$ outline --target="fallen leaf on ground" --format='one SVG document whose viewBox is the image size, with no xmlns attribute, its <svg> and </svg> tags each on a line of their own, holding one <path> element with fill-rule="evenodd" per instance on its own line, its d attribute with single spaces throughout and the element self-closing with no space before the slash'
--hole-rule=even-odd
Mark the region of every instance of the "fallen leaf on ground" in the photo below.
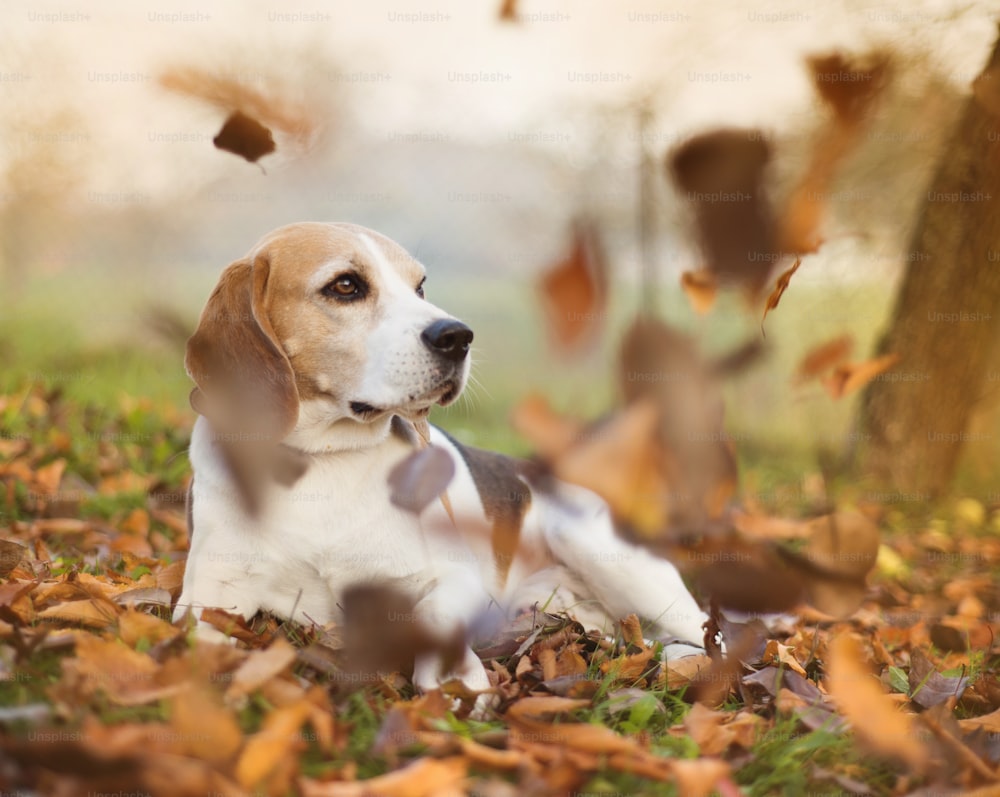
<svg viewBox="0 0 1000 797">
<path fill-rule="evenodd" d="M 831 639 L 825 683 L 836 704 L 838 710 L 850 723 L 855 733 L 874 752 L 885 757 L 900 759 L 915 772 L 924 772 L 929 761 L 928 751 L 916 734 L 913 719 L 902 712 L 882 689 L 879 680 L 867 668 L 862 657 L 861 647 L 856 638 L 849 634 L 844 633 Z"/>
</svg>

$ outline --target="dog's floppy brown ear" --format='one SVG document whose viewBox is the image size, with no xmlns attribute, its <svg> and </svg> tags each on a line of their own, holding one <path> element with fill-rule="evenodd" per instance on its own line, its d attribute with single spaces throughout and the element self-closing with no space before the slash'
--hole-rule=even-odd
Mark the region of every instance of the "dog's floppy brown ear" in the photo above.
<svg viewBox="0 0 1000 797">
<path fill-rule="evenodd" d="M 298 416 L 299 398 L 292 367 L 277 339 L 264 306 L 264 295 L 270 273 L 270 264 L 265 252 L 253 258 L 240 260 L 227 267 L 203 310 L 197 330 L 188 341 L 185 362 L 186 370 L 197 386 L 190 396 L 193 408 L 210 419 L 218 431 L 231 433 L 238 431 L 272 436 L 270 441 L 277 443 L 294 428 Z"/>
</svg>

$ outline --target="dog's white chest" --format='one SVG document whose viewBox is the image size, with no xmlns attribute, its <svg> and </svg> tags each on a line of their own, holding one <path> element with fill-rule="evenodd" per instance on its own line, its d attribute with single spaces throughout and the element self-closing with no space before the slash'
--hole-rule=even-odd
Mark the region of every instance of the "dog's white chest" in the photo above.
<svg viewBox="0 0 1000 797">
<path fill-rule="evenodd" d="M 283 616 L 322 624 L 338 619 L 340 595 L 353 584 L 397 580 L 417 592 L 434 577 L 417 516 L 397 508 L 387 500 L 386 482 L 389 471 L 408 452 L 404 445 L 384 445 L 376 451 L 346 452 L 312 457 L 308 471 L 292 487 L 270 484 L 260 512 L 252 518 L 242 508 L 235 485 L 213 446 L 208 426 L 200 418 L 192 439 L 192 456 L 198 463 L 193 490 L 194 530 L 189 567 L 202 570 L 228 594 L 216 597 L 221 607 L 240 610 L 242 601 L 251 599 L 261 607 Z"/>
</svg>

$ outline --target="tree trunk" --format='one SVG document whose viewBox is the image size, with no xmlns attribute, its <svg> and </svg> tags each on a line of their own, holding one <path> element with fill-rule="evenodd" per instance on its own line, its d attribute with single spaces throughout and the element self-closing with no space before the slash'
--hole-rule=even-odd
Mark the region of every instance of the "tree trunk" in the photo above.
<svg viewBox="0 0 1000 797">
<path fill-rule="evenodd" d="M 919 499 L 939 496 L 947 490 L 955 474 L 961 451 L 967 445 L 997 445 L 997 440 L 976 438 L 968 432 L 971 416 L 1000 367 L 1000 100 L 1000 39 L 965 106 L 944 151 L 927 195 L 906 256 L 908 263 L 889 330 L 879 343 L 879 354 L 897 352 L 901 359 L 896 367 L 868 385 L 861 406 L 862 469 L 878 485 Z"/>
</svg>

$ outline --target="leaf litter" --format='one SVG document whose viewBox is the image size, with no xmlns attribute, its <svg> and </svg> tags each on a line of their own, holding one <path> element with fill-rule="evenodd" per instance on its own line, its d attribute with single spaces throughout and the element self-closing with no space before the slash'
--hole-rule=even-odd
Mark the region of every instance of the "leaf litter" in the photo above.
<svg viewBox="0 0 1000 797">
<path fill-rule="evenodd" d="M 661 783 L 687 795 L 762 793 L 760 772 L 791 760 L 795 781 L 866 794 L 993 793 L 1000 778 L 1000 688 L 995 643 L 1000 601 L 993 574 L 1000 561 L 1000 539 L 984 530 L 986 511 L 956 513 L 953 536 L 933 526 L 901 533 L 886 506 L 835 507 L 813 517 L 774 517 L 741 502 L 734 442 L 727 434 L 720 385 L 729 374 L 753 364 L 761 349 L 751 344 L 711 361 L 689 336 L 662 320 L 639 316 L 625 334 L 620 353 L 620 405 L 598 420 L 563 417 L 537 395 L 518 406 L 513 423 L 535 445 L 539 466 L 605 496 L 623 536 L 674 560 L 710 608 L 705 655 L 664 660 L 659 641 L 646 639 L 638 618 L 625 617 L 612 638 L 537 607 L 475 643 L 493 684 L 491 716 L 472 720 L 456 686 L 416 696 L 407 678 L 413 655 L 430 649 L 459 656 L 464 639 L 444 639 L 417 623 L 401 637 L 378 618 L 412 613 L 411 598 L 391 585 L 364 585 L 346 598 L 344 627 L 302 626 L 211 611 L 203 617 L 237 641 L 221 645 L 194 640 L 187 625 L 170 623 L 170 602 L 177 599 L 188 539 L 180 505 L 163 498 L 183 494 L 186 476 L 100 445 L 95 463 L 66 448 L 67 422 L 92 434 L 129 428 L 132 407 L 93 429 L 95 414 L 36 384 L 0 397 L 0 420 L 13 431 L 0 438 L 0 479 L 4 524 L 0 542 L 0 739 L 0 788 L 54 794 L 143 789 L 152 794 L 395 795 L 569 793 L 617 782 L 652 794 Z M 818 248 L 822 207 L 793 195 L 782 214 L 772 210 L 763 186 L 772 148 L 755 135 L 729 129 L 697 137 L 671 156 L 671 173 L 690 196 L 707 266 L 690 272 L 686 289 L 708 310 L 717 288 L 735 284 L 756 299 L 783 250 L 802 256 Z M 552 340 L 569 352 L 598 334 L 606 305 L 607 265 L 591 223 L 577 222 L 569 255 L 544 277 L 541 288 Z M 817 154 L 802 184 L 815 194 L 850 147 L 888 69 L 883 59 L 858 69 L 838 55 L 811 61 L 820 94 L 834 113 L 827 155 Z M 792 379 L 822 378 L 833 397 L 846 395 L 896 362 L 850 364 L 847 334 L 807 354 Z M 423 449 L 393 475 L 395 503 L 417 512 L 445 490 L 451 475 L 432 449 Z M 146 405 L 158 438 L 180 450 L 190 417 Z M 229 107 L 229 90 L 194 74 L 174 78 L 174 88 Z M 295 131 L 296 117 L 248 95 L 241 100 Z M 741 208 L 720 209 L 715 194 L 753 192 Z M 823 86 L 832 72 L 857 75 L 860 88 Z M 774 310 L 795 270 L 782 274 L 767 304 Z M 789 749 L 787 760 L 769 758 L 777 742 Z M 109 514 L 91 496 L 116 499 Z M 746 268 L 752 250 L 769 256 Z"/>
</svg>

